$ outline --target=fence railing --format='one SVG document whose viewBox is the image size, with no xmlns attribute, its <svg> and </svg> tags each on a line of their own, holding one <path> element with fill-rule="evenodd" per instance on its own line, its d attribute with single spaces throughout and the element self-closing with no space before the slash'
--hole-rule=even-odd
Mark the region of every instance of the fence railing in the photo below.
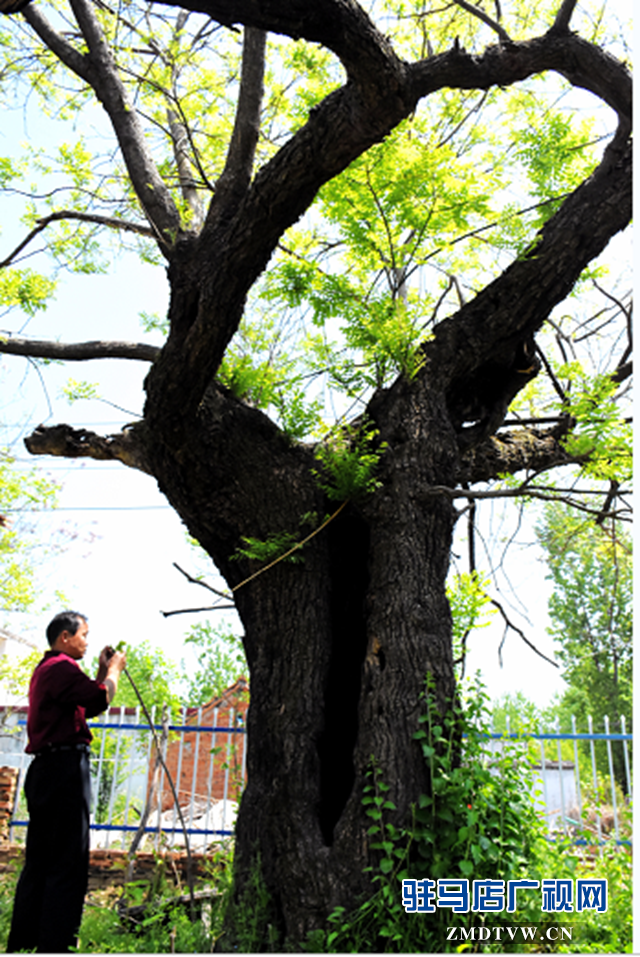
<svg viewBox="0 0 640 957">
<path fill-rule="evenodd" d="M 633 736 L 627 732 L 625 718 L 621 717 L 620 732 L 611 731 L 609 718 L 604 716 L 604 733 L 595 732 L 591 715 L 587 720 L 589 732 L 577 732 L 576 719 L 571 716 L 572 732 L 561 732 L 558 722 L 554 730 L 512 732 L 507 721 L 507 732 L 491 734 L 495 742 L 520 742 L 527 753 L 537 795 L 536 802 L 539 812 L 545 815 L 548 832 L 563 831 L 571 837 L 574 843 L 601 846 L 613 838 L 617 844 L 631 845 L 631 832 L 626 811 L 631 807 L 633 792 L 629 750 Z M 604 745 L 605 753 L 596 756 L 596 745 Z M 579 754 L 579 743 L 589 745 Z M 532 750 L 537 751 L 536 759 L 532 760 Z M 571 753 L 567 759 L 567 747 Z"/>
<path fill-rule="evenodd" d="M 113 707 L 103 718 L 87 722 L 93 734 L 91 831 L 93 847 L 128 847 L 134 835 L 141 827 L 141 820 L 149 802 L 148 814 L 144 830 L 156 848 L 161 844 L 175 846 L 185 843 L 184 830 L 188 832 L 190 847 L 199 850 L 233 835 L 238 802 L 246 777 L 246 732 L 242 713 L 230 707 L 216 708 L 203 715 L 203 709 L 184 708 L 174 722 L 158 720 L 160 709 L 151 711 L 152 726 L 159 737 L 166 732 L 163 748 L 163 757 L 177 792 L 185 828 L 183 828 L 165 770 L 157 764 L 152 731 L 138 709 Z M 26 714 L 22 713 L 5 723 L 0 739 L 0 763 L 18 768 L 16 805 L 10 821 L 10 839 L 15 839 L 20 830 L 28 826 L 28 813 L 21 789 L 31 757 L 23 752 L 26 741 Z"/>
<path fill-rule="evenodd" d="M 587 732 L 577 732 L 574 718 L 570 734 L 558 729 L 523 733 L 512 732 L 494 733 L 487 750 L 505 749 L 508 741 L 515 742 L 515 753 L 528 765 L 538 811 L 544 817 L 549 834 L 568 833 L 577 844 L 600 845 L 614 839 L 619 844 L 631 843 L 626 808 L 631 801 L 632 787 L 629 749 L 632 739 L 622 719 L 620 732 L 611 731 L 606 718 L 603 732 L 595 732 L 590 718 Z M 94 736 L 92 768 L 93 804 L 91 822 L 92 846 L 128 848 L 148 802 L 150 810 L 143 832 L 155 847 L 185 844 L 183 829 L 164 770 L 157 767 L 151 730 L 137 708 L 115 708 L 90 724 Z M 165 721 L 164 759 L 174 782 L 191 847 L 202 850 L 233 835 L 237 807 L 246 778 L 246 732 L 243 713 L 227 707 L 219 709 L 183 709 L 173 724 Z M 26 741 L 26 714 L 23 709 L 5 719 L 0 730 L 0 763 L 18 768 L 17 798 L 10 824 L 12 840 L 24 832 L 29 820 L 21 787 L 31 758 L 23 752 Z M 159 712 L 150 716 L 157 735 L 164 731 Z"/>
</svg>

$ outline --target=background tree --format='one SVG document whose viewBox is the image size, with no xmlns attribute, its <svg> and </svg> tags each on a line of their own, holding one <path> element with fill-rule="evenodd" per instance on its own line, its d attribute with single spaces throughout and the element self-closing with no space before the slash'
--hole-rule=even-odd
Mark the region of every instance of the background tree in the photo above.
<svg viewBox="0 0 640 957">
<path fill-rule="evenodd" d="M 624 717 L 628 731 L 632 726 L 632 549 L 630 536 L 612 524 L 598 525 L 557 505 L 547 507 L 538 529 L 538 536 L 545 550 L 554 590 L 549 600 L 550 630 L 557 644 L 559 658 L 568 687 L 558 704 L 560 718 L 576 715 L 581 728 L 586 728 L 588 715 L 593 717 L 595 730 L 603 731 L 605 715 L 609 717 L 612 730 L 621 731 L 620 719 Z M 613 748 L 616 780 L 626 789 L 623 749 Z M 603 747 L 599 753 L 601 770 L 606 771 L 606 754 Z"/>
<path fill-rule="evenodd" d="M 160 723 L 164 704 L 168 706 L 173 721 L 179 720 L 182 701 L 179 692 L 180 675 L 176 666 L 172 664 L 160 650 L 151 647 L 150 643 L 146 641 L 138 645 L 127 645 L 127 671 L 144 698 L 145 704 L 155 722 Z M 96 795 L 96 820 L 101 823 L 107 820 L 112 792 L 116 753 L 121 776 L 130 773 L 130 767 L 125 758 L 132 746 L 132 741 L 120 732 L 104 729 L 95 731 L 92 746 L 94 756 L 102 755 L 102 762 L 95 761 L 92 766 L 94 776 L 100 773 L 99 783 Z M 124 674 L 118 686 L 117 700 L 113 703 L 118 707 L 140 708 L 140 704 L 130 680 Z M 86 670 L 92 676 L 97 672 L 98 662 L 97 656 Z M 142 742 L 145 762 L 148 755 L 146 742 Z M 146 718 L 140 713 L 140 720 L 143 724 Z M 122 784 L 123 776 L 117 783 Z"/>
<path fill-rule="evenodd" d="M 194 673 L 183 672 L 187 683 L 187 689 L 184 694 L 184 700 L 189 706 L 203 705 L 220 696 L 224 690 L 247 673 L 247 666 L 242 647 L 242 639 L 231 631 L 214 626 L 211 622 L 205 621 L 193 625 L 185 637 L 185 644 L 191 644 L 198 649 L 198 670 Z"/>
<path fill-rule="evenodd" d="M 122 356 L 149 362 L 144 417 L 107 437 L 63 426 L 38 428 L 26 441 L 32 453 L 113 458 L 151 475 L 224 576 L 242 621 L 250 681 L 248 779 L 237 823 L 236 892 L 240 900 L 258 873 L 271 898 L 269 922 L 292 948 L 338 904 L 348 907 L 368 889 L 377 857 L 362 800 L 372 761 L 387 787 L 390 824 L 404 825 L 430 780 L 417 741 L 425 673 L 431 674 L 438 708 L 445 712 L 456 690 L 446 583 L 457 504 L 494 496 L 563 496 L 579 502 L 580 486 L 550 489 L 543 472 L 575 463 L 602 497 L 605 512 L 626 510 L 625 485 L 606 495 L 611 459 L 572 406 L 564 375 L 534 339 L 549 321 L 561 354 L 567 330 L 555 307 L 594 330 L 590 306 L 566 298 L 602 278 L 594 262 L 630 217 L 630 76 L 624 63 L 608 52 L 600 18 L 574 12 L 575 0 L 488 11 L 468 5 L 372 4 L 370 16 L 353 0 L 328 0 L 304 6 L 288 0 L 187 0 L 177 12 L 169 2 L 116 10 L 83 0 L 31 5 L 3 27 L 4 83 L 31 81 L 45 108 L 71 117 L 95 99 L 103 106 L 118 144 L 93 157 L 83 136 L 59 146 L 57 155 L 4 162 L 4 185 L 31 194 L 25 217 L 30 231 L 2 263 L 9 277 L 32 240 L 45 234 L 56 268 L 101 269 L 108 254 L 100 229 L 138 245 L 143 256 L 165 262 L 171 293 L 164 343 L 36 343 L 13 335 L 0 344 L 2 352 L 70 359 Z M 573 88 L 586 90 L 609 107 L 614 122 L 603 131 L 589 128 L 562 111 L 562 96 Z M 617 300 L 605 374 L 616 389 L 628 378 L 630 348 L 623 300 Z M 543 368 L 554 403 L 545 416 L 504 418 L 512 401 Z M 19 179 L 44 167 L 65 175 L 65 185 L 33 191 Z M 242 52 L 232 30 L 243 24 Z"/>
<path fill-rule="evenodd" d="M 57 487 L 52 483 L 43 478 L 35 469 L 21 474 L 14 466 L 14 458 L 5 450 L 0 450 L 0 608 L 5 615 L 29 610 L 42 593 L 38 586 L 36 568 L 42 557 L 43 545 L 35 540 L 25 514 L 31 507 L 55 508 Z"/>
<path fill-rule="evenodd" d="M 45 545 L 36 539 L 25 515 L 34 506 L 42 508 L 56 508 L 57 487 L 33 470 L 21 474 L 15 467 L 14 459 L 7 450 L 0 450 L 0 609 L 4 617 L 0 627 L 0 641 L 4 647 L 0 658 L 0 682 L 11 700 L 26 696 L 31 673 L 47 643 L 43 641 L 43 650 L 38 650 L 35 644 L 21 634 L 20 620 L 23 615 L 33 609 L 43 598 L 44 589 L 39 584 L 38 573 L 46 558 L 57 554 L 56 542 Z M 22 652 L 16 660 L 14 652 Z M 13 646 L 10 650 L 7 641 Z"/>
</svg>

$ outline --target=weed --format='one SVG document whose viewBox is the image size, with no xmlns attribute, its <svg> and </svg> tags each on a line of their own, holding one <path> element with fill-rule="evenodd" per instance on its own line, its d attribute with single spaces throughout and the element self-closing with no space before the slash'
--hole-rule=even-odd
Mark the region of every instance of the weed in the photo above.
<svg viewBox="0 0 640 957">
<path fill-rule="evenodd" d="M 455 703 L 444 716 L 437 711 L 431 687 L 427 687 L 424 711 L 416 737 L 428 769 L 430 788 L 414 806 L 411 824 L 402 830 L 384 819 L 395 808 L 374 764 L 362 800 L 370 821 L 371 848 L 380 854 L 376 871 L 371 870 L 374 893 L 350 913 L 337 907 L 328 919 L 327 927 L 310 934 L 304 949 L 320 952 L 393 952 L 400 953 L 455 952 L 482 947 L 483 952 L 553 951 L 558 952 L 625 952 L 631 950 L 631 856 L 625 851 L 607 850 L 599 862 L 581 860 L 569 843 L 549 842 L 534 807 L 531 781 L 527 777 L 525 753 L 518 742 L 505 742 L 499 755 L 488 747 L 486 695 L 478 685 L 467 698 L 465 709 Z M 402 880 L 410 879 L 538 880 L 568 878 L 572 880 L 582 876 L 607 878 L 612 898 L 606 914 L 589 911 L 580 914 L 579 939 L 540 942 L 540 935 L 549 927 L 575 926 L 575 914 L 542 912 L 540 893 L 519 893 L 517 915 L 487 912 L 454 913 L 450 908 L 437 908 L 434 913 L 406 913 L 402 899 Z M 505 930 L 507 924 L 538 925 L 535 940 L 510 939 Z M 464 931 L 464 944 L 446 942 L 451 927 Z M 490 936 L 479 946 L 479 930 Z"/>
</svg>

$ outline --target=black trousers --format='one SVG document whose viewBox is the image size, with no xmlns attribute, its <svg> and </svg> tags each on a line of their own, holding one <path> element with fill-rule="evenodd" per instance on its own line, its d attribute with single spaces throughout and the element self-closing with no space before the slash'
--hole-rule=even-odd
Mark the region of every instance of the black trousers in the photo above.
<svg viewBox="0 0 640 957">
<path fill-rule="evenodd" d="M 37 756 L 28 768 L 24 787 L 30 817 L 26 842 L 25 864 L 17 886 L 7 952 L 36 949 L 39 953 L 61 953 L 77 947 L 77 938 L 88 881 L 89 842 L 90 786 L 89 755 L 81 751 L 70 750 Z"/>
</svg>

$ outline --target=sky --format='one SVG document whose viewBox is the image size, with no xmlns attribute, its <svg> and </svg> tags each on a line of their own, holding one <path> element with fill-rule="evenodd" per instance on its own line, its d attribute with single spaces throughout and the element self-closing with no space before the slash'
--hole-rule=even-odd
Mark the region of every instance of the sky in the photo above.
<svg viewBox="0 0 640 957">
<path fill-rule="evenodd" d="M 46 597 L 63 591 L 67 605 L 85 613 L 90 620 L 91 653 L 122 639 L 133 645 L 146 640 L 177 662 L 183 658 L 191 669 L 196 661 L 183 639 L 188 628 L 204 616 L 185 614 L 163 617 L 162 612 L 208 604 L 207 592 L 187 582 L 173 566 L 174 561 L 190 572 L 209 571 L 208 582 L 220 588 L 225 585 L 188 543 L 181 521 L 159 492 L 154 479 L 120 464 L 80 460 L 32 458 L 23 446 L 23 437 L 39 423 L 50 425 L 63 422 L 105 434 L 140 416 L 144 398 L 141 384 L 148 364 L 123 360 L 48 365 L 41 374 L 24 359 L 0 356 L 1 423 L 0 444 L 10 448 L 20 468 L 38 468 L 60 484 L 59 507 L 54 513 L 30 515 L 35 535 L 45 544 L 63 529 L 68 539 L 65 551 L 37 568 Z M 141 311 L 165 314 L 168 290 L 163 268 L 142 265 L 130 255 L 115 261 L 109 276 L 77 276 L 61 286 L 54 302 L 23 329 L 28 337 L 80 341 L 118 338 L 160 342 L 142 331 L 136 318 Z M 496 614 L 493 626 L 478 631 L 471 637 L 467 675 L 480 669 L 491 696 L 520 691 L 542 707 L 563 687 L 560 671 L 533 653 L 512 631 L 499 654 L 504 628 Z M 525 522 L 503 563 L 498 596 L 519 626 L 545 655 L 553 656 L 546 609 L 550 589 L 540 552 L 531 545 L 534 537 L 530 523 Z M 51 123 L 29 112 L 5 114 L 0 139 L 0 154 L 8 152 L 12 141 L 28 136 L 46 141 L 56 133 Z M 44 649 L 44 627 L 59 605 L 54 603 L 32 615 L 8 617 L 5 624 Z M 99 382 L 101 395 L 122 409 L 94 400 L 69 404 L 61 390 L 69 378 Z M 0 261 L 25 232 L 15 221 L 16 207 L 3 203 Z M 512 503 L 483 506 L 503 542 L 511 535 L 502 515 L 513 514 Z M 213 621 L 241 628 L 229 613 L 219 613 Z M 0 317 L 0 328 L 16 328 L 15 319 Z M 463 554 L 464 542 L 458 541 L 453 553 Z"/>
</svg>

